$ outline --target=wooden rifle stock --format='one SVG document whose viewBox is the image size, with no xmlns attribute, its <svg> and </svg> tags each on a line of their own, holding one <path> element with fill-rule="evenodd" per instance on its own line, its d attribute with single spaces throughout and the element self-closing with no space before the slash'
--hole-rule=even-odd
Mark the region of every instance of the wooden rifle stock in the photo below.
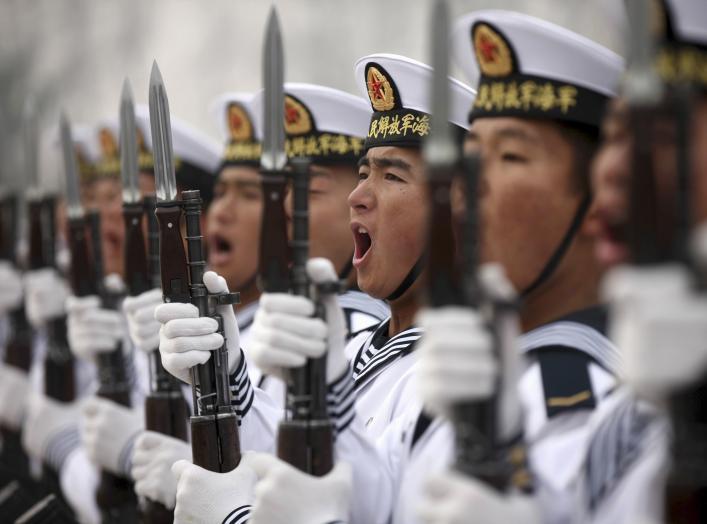
<svg viewBox="0 0 707 524">
<path fill-rule="evenodd" d="M 285 417 L 278 426 L 277 448 L 279 457 L 300 470 L 316 476 L 322 476 L 330 472 L 334 465 L 333 446 L 333 428 L 328 416 L 326 394 L 326 355 L 320 358 L 308 360 L 303 367 L 291 370 L 287 386 Z M 308 210 L 309 188 L 309 162 L 302 159 L 293 160 L 293 235 L 291 249 L 293 260 L 291 284 L 294 294 L 315 299 L 310 291 L 310 284 L 306 271 L 306 266 L 309 253 L 309 217 Z M 287 238 L 280 235 L 274 237 L 283 243 L 277 247 L 267 227 L 272 227 L 276 232 L 286 228 L 284 210 L 281 199 L 270 199 L 272 207 L 263 209 L 272 222 L 263 224 L 262 234 L 265 240 L 261 240 L 261 247 L 266 243 L 266 257 L 269 249 L 275 249 L 273 260 L 282 260 L 282 253 L 287 253 Z M 323 311 L 318 307 L 317 315 L 323 318 Z M 337 292 L 335 288 L 326 292 Z M 264 258 L 266 264 L 271 258 Z"/>
<path fill-rule="evenodd" d="M 124 204 L 123 213 L 126 232 L 126 241 L 124 250 L 127 288 L 130 296 L 136 296 L 149 290 L 154 286 L 159 286 L 159 241 L 156 221 L 154 217 L 155 201 L 154 197 L 141 203 Z M 150 366 L 150 391 L 145 400 L 145 415 L 146 429 L 182 439 L 187 440 L 186 424 L 187 408 L 179 386 L 175 379 L 164 370 L 161 363 L 159 352 L 156 348 L 149 354 Z M 141 515 L 146 524 L 165 524 L 173 522 L 174 518 L 173 512 L 160 503 L 147 499 L 141 502 Z M 148 235 L 152 235 L 148 248 L 152 249 L 152 255 L 157 257 L 157 281 L 155 285 L 154 274 L 149 273 L 151 268 L 154 272 L 155 264 L 149 265 L 143 230 L 143 217 L 145 210 L 152 213 L 152 218 L 148 218 Z"/>
<path fill-rule="evenodd" d="M 473 157 L 452 165 L 433 165 L 428 168 L 428 196 L 430 200 L 430 210 L 428 252 L 428 303 L 430 307 L 463 306 L 478 308 L 482 301 L 477 275 L 478 267 L 478 189 L 480 168 L 478 158 Z M 496 434 L 496 411 L 497 399 L 494 397 L 485 401 L 462 403 L 453 408 L 453 424 L 455 436 L 455 469 L 467 475 L 478 479 L 501 492 L 509 486 L 511 473 L 505 450 L 500 448 Z M 456 227 L 451 204 L 451 191 L 453 179 L 464 178 L 466 211 L 461 227 Z"/>
<path fill-rule="evenodd" d="M 103 524 L 136 522 L 137 518 L 137 500 L 130 480 L 102 470 L 96 493 L 96 501 L 101 513 Z M 126 370 L 121 341 L 114 350 L 97 356 L 98 379 L 99 383 L 97 395 L 127 407 L 130 407 L 130 385 Z M 107 309 L 117 309 L 119 297 L 105 288 L 104 281 L 102 245 L 100 226 L 100 215 L 95 211 L 91 211 L 87 216 L 92 256 L 93 280 L 93 287 L 101 298 L 102 306 Z"/>
</svg>

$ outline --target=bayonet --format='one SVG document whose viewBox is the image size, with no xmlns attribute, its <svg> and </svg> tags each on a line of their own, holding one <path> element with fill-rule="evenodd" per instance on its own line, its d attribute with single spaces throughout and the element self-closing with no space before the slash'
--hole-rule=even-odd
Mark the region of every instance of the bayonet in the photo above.
<svg viewBox="0 0 707 524">
<path fill-rule="evenodd" d="M 132 90 L 128 79 L 126 78 L 124 82 L 121 95 L 120 110 L 120 144 L 121 174 L 123 185 L 123 199 L 124 203 L 136 203 L 140 201 L 140 194 L 138 186 L 138 164 L 137 135 L 135 117 L 135 113 Z"/>
<path fill-rule="evenodd" d="M 60 136 L 64 162 L 66 185 L 66 195 L 67 213 L 70 218 L 79 218 L 83 217 L 84 213 L 80 198 L 79 179 L 75 149 L 72 136 L 71 127 L 66 115 L 62 112 L 60 119 Z"/>
<path fill-rule="evenodd" d="M 284 78 L 283 52 L 280 27 L 275 5 L 270 12 L 267 25 L 263 59 L 264 67 L 263 81 L 264 85 L 264 119 L 265 125 L 261 166 L 265 170 L 275 171 L 282 170 L 286 164 L 284 122 L 283 118 L 284 104 L 284 90 L 283 86 Z"/>
<path fill-rule="evenodd" d="M 150 122 L 152 137 L 156 189 L 156 194 L 159 201 L 175 201 L 177 196 L 176 177 L 174 169 L 171 126 L 168 101 L 164 84 L 157 62 L 155 60 L 152 67 L 149 88 L 149 104 Z"/>
<path fill-rule="evenodd" d="M 447 3 L 443 0 L 435 0 L 432 12 L 432 23 L 431 62 L 434 72 L 432 79 L 430 92 L 431 106 L 431 133 L 424 145 L 424 155 L 428 165 L 454 165 L 459 159 L 459 149 L 452 134 L 452 129 L 449 123 L 449 58 L 450 54 L 449 45 L 449 15 Z"/>
<path fill-rule="evenodd" d="M 31 95 L 26 98 L 23 108 L 22 121 L 23 158 L 24 162 L 23 167 L 27 182 L 27 186 L 33 196 L 41 196 L 39 174 L 38 158 L 39 154 L 39 137 L 36 104 L 34 99 Z"/>
</svg>

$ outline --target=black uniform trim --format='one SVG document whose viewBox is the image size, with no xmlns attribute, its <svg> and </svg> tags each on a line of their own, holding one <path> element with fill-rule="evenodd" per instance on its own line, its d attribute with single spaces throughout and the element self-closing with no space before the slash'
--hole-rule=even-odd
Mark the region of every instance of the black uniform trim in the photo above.
<svg viewBox="0 0 707 524">
<path fill-rule="evenodd" d="M 389 319 L 380 324 L 364 343 L 354 359 L 353 366 L 353 377 L 358 389 L 381 372 L 395 360 L 412 352 L 414 345 L 423 333 L 421 328 L 412 327 L 392 337 L 388 338 Z"/>
<path fill-rule="evenodd" d="M 242 349 L 240 351 L 240 361 L 236 370 L 230 375 L 229 380 L 230 388 L 232 396 L 231 403 L 235 408 L 239 426 L 242 420 L 247 414 L 253 402 L 255 394 L 252 384 L 249 378 L 246 359 Z"/>
<path fill-rule="evenodd" d="M 351 371 L 348 367 L 339 378 L 327 386 L 327 406 L 328 414 L 334 429 L 335 436 L 347 429 L 355 417 L 355 408 L 356 393 L 355 384 L 352 377 Z"/>
<path fill-rule="evenodd" d="M 227 515 L 221 524 L 245 524 L 250 517 L 251 505 L 245 505 L 237 508 Z"/>
<path fill-rule="evenodd" d="M 421 438 L 432 424 L 434 420 L 433 418 L 423 411 L 421 411 L 417 419 L 414 430 L 413 435 L 410 446 L 410 450 L 414 449 L 415 445 Z"/>
<path fill-rule="evenodd" d="M 589 363 L 593 361 L 588 355 L 573 348 L 559 345 L 557 346 L 549 346 L 538 349 L 532 352 L 537 356 L 540 366 L 545 398 L 545 405 L 548 419 L 565 412 L 583 409 L 592 409 L 596 406 L 596 402 L 589 374 Z"/>
</svg>

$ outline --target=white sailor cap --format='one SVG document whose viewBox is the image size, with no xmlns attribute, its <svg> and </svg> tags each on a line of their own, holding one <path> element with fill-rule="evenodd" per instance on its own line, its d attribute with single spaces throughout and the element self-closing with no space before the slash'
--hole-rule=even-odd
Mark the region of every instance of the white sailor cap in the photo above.
<svg viewBox="0 0 707 524">
<path fill-rule="evenodd" d="M 433 71 L 431 67 L 415 60 L 402 56 L 390 54 L 374 54 L 359 59 L 355 66 L 355 78 L 373 108 L 365 143 L 365 149 L 384 145 L 419 147 L 430 130 L 429 115 L 431 111 L 430 88 Z M 450 77 L 449 82 L 450 122 L 459 128 L 460 134 L 466 132 L 468 111 L 474 100 L 474 91 L 463 83 Z"/>
<path fill-rule="evenodd" d="M 263 135 L 262 116 L 261 111 L 254 110 L 253 103 L 254 93 L 231 92 L 220 95 L 210 106 L 210 113 L 213 114 L 218 124 L 225 143 L 225 148 L 222 155 L 222 165 L 259 165 L 262 148 L 261 142 Z"/>
<path fill-rule="evenodd" d="M 371 112 L 370 106 L 365 100 L 346 92 L 324 86 L 304 83 L 285 83 L 284 88 L 285 99 L 284 122 L 286 141 L 286 150 L 288 158 L 303 157 L 309 158 L 312 162 L 321 164 L 356 163 L 363 152 L 363 144 L 368 128 Z M 264 91 L 260 90 L 254 98 L 254 111 L 262 115 L 264 107 Z"/>
<path fill-rule="evenodd" d="M 616 95 L 624 65 L 620 56 L 593 41 L 564 28 L 529 15 L 503 10 L 481 10 L 466 15 L 455 24 L 452 35 L 453 56 L 477 91 L 477 96 L 468 120 L 480 117 L 505 116 L 553 119 L 599 127 L 607 100 Z"/>
<path fill-rule="evenodd" d="M 707 90 L 707 3 L 703 0 L 655 0 L 654 5 L 658 7 L 656 26 L 658 31 L 659 49 L 657 54 L 656 69 L 663 80 L 669 84 L 685 82 L 694 84 L 702 90 Z"/>
</svg>

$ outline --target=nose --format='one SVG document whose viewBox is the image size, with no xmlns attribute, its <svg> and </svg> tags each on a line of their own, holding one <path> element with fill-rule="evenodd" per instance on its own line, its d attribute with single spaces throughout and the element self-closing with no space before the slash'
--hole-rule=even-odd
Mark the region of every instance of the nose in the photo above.
<svg viewBox="0 0 707 524">
<path fill-rule="evenodd" d="M 369 211 L 375 207 L 375 194 L 371 185 L 370 179 L 367 179 L 360 182 L 349 195 L 348 200 L 351 212 L 362 212 Z"/>
</svg>

